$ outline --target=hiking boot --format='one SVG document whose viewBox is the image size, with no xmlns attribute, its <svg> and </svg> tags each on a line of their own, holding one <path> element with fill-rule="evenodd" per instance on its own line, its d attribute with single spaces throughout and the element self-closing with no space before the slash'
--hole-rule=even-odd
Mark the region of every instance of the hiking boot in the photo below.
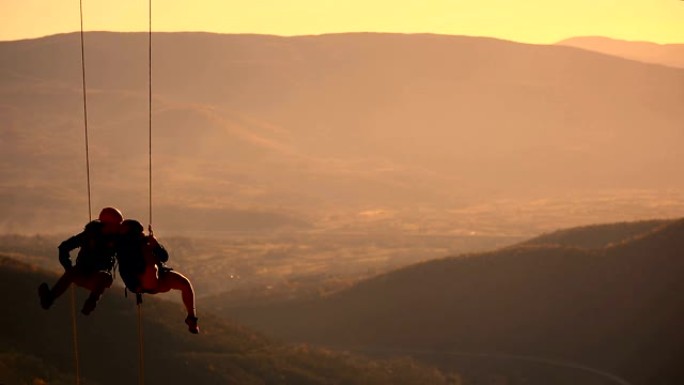
<svg viewBox="0 0 684 385">
<path fill-rule="evenodd" d="M 86 300 L 81 311 L 82 314 L 87 316 L 88 315 L 95 309 L 97 304 L 97 300 L 93 298 L 90 297 L 86 299 Z"/>
<path fill-rule="evenodd" d="M 198 319 L 197 317 L 189 316 L 185 319 L 185 322 L 188 326 L 189 333 L 190 332 L 194 334 L 199 334 L 199 327 L 197 323 Z"/>
<path fill-rule="evenodd" d="M 40 304 L 42 308 L 46 310 L 50 308 L 52 304 L 54 299 L 50 290 L 47 283 L 41 283 L 41 284 L 38 289 L 38 293 L 40 298 Z"/>
</svg>

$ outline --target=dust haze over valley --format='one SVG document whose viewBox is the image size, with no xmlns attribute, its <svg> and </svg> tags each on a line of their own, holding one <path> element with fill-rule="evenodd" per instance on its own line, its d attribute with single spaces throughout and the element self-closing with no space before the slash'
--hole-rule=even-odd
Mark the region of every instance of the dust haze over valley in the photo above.
<svg viewBox="0 0 684 385">
<path fill-rule="evenodd" d="M 684 79 L 682 70 L 561 46 L 529 45 L 485 38 L 426 35 L 350 34 L 296 37 L 173 33 L 154 36 L 154 186 L 157 227 L 165 233 L 238 231 L 243 232 L 304 231 L 308 232 L 531 236 L 554 229 L 591 223 L 678 216 L 684 214 L 683 181 L 678 172 L 682 163 Z M 2 229 L 17 233 L 58 232 L 81 227 L 85 213 L 83 137 L 78 34 L 67 34 L 32 40 L 0 43 L 0 113 L 2 117 Z M 87 33 L 86 48 L 94 207 L 115 203 L 131 217 L 142 217 L 146 214 L 147 174 L 146 38 L 144 34 Z"/>
</svg>

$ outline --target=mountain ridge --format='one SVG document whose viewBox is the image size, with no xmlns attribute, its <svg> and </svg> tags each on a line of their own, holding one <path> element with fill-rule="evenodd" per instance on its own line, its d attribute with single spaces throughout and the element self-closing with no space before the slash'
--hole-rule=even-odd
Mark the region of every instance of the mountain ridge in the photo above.
<svg viewBox="0 0 684 385">
<path fill-rule="evenodd" d="M 245 306 L 222 310 L 234 314 L 245 323 L 290 340 L 407 349 L 453 350 L 485 354 L 507 354 L 564 359 L 615 373 L 635 384 L 674 383 L 684 375 L 675 363 L 682 357 L 681 346 L 684 336 L 677 325 L 684 313 L 681 307 L 681 275 L 684 271 L 684 220 L 677 220 L 620 243 L 613 244 L 601 249 L 585 249 L 564 245 L 521 245 L 490 252 L 425 262 L 388 273 L 327 297 L 307 302 Z M 269 326 L 261 321 L 278 313 L 281 323 Z"/>
<path fill-rule="evenodd" d="M 643 62 L 662 65 L 677 68 L 684 68 L 684 43 L 671 43 L 665 44 L 643 41 L 632 41 L 596 36 L 581 36 L 562 40 L 556 43 L 558 45 L 574 47 Z"/>
</svg>

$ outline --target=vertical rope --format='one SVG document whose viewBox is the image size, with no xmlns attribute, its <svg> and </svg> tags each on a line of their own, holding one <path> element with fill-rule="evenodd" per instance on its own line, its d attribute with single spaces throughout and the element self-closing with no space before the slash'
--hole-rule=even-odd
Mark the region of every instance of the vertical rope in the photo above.
<svg viewBox="0 0 684 385">
<path fill-rule="evenodd" d="M 148 142 L 149 146 L 148 148 L 149 166 L 148 170 L 149 192 L 149 228 L 151 232 L 152 216 L 152 0 L 148 0 Z M 144 380 L 145 376 L 144 369 L 144 343 L 142 311 L 142 293 L 136 293 L 136 297 L 138 320 L 139 354 L 139 385 L 144 385 Z"/>
<path fill-rule="evenodd" d="M 148 12 L 149 19 L 148 20 L 148 86 L 148 104 L 149 108 L 148 113 L 148 140 L 149 146 L 148 150 L 149 158 L 149 168 L 148 172 L 149 178 L 149 225 L 151 229 L 153 217 L 152 219 L 152 0 L 148 0 L 149 7 Z"/>
<path fill-rule="evenodd" d="M 82 0 L 79 0 L 80 28 L 81 67 L 82 73 L 83 106 L 84 126 L 85 146 L 86 168 L 86 174 L 88 206 L 88 216 L 90 222 L 92 219 L 92 204 L 91 193 L 90 172 L 88 127 L 86 73 L 84 33 L 83 22 L 83 5 Z M 72 341 L 74 357 L 75 384 L 80 385 L 80 364 L 79 355 L 78 332 L 76 314 L 76 291 L 73 283 L 70 287 L 71 307 L 72 335 L 73 339 Z"/>
<path fill-rule="evenodd" d="M 144 373 L 144 338 L 143 334 L 142 311 L 142 293 L 136 293 L 137 312 L 138 318 L 138 326 L 139 348 L 139 376 L 138 381 L 139 385 L 144 385 L 144 380 L 145 376 Z"/>
<path fill-rule="evenodd" d="M 73 284 L 70 286 L 71 308 L 72 331 L 73 339 L 74 362 L 75 366 L 75 384 L 80 385 L 80 364 L 79 360 L 78 337 L 77 331 L 76 312 L 76 301 L 75 288 Z"/>
<path fill-rule="evenodd" d="M 81 54 L 82 79 L 83 101 L 84 126 L 85 142 L 86 170 L 87 187 L 88 209 L 89 220 L 92 220 L 92 207 L 91 192 L 90 173 L 89 150 L 88 124 L 87 103 L 86 71 L 85 54 L 84 32 L 83 25 L 83 4 L 82 0 L 79 0 L 80 8 L 80 32 Z"/>
</svg>

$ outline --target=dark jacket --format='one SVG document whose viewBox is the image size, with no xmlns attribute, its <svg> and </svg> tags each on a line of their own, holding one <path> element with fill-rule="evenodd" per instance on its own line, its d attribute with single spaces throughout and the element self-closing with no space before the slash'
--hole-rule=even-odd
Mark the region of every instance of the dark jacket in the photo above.
<svg viewBox="0 0 684 385">
<path fill-rule="evenodd" d="M 88 272 L 103 271 L 111 271 L 114 265 L 115 259 L 116 234 L 106 234 L 102 231 L 104 226 L 100 221 L 96 220 L 86 224 L 83 232 L 73 236 L 59 244 L 59 260 L 65 269 L 72 268 L 72 263 L 70 253 L 74 249 L 79 248 L 76 260 L 76 266 Z"/>
<path fill-rule="evenodd" d="M 159 268 L 160 274 L 170 270 L 164 263 L 168 261 L 169 257 L 168 253 L 164 247 L 156 242 L 150 242 L 148 237 L 132 238 L 123 237 L 118 241 L 117 253 L 117 257 L 119 264 L 119 273 L 127 288 L 132 291 L 137 291 L 140 285 L 139 276 L 143 274 L 146 268 L 145 253 L 151 253 L 154 257 L 155 262 Z"/>
</svg>

